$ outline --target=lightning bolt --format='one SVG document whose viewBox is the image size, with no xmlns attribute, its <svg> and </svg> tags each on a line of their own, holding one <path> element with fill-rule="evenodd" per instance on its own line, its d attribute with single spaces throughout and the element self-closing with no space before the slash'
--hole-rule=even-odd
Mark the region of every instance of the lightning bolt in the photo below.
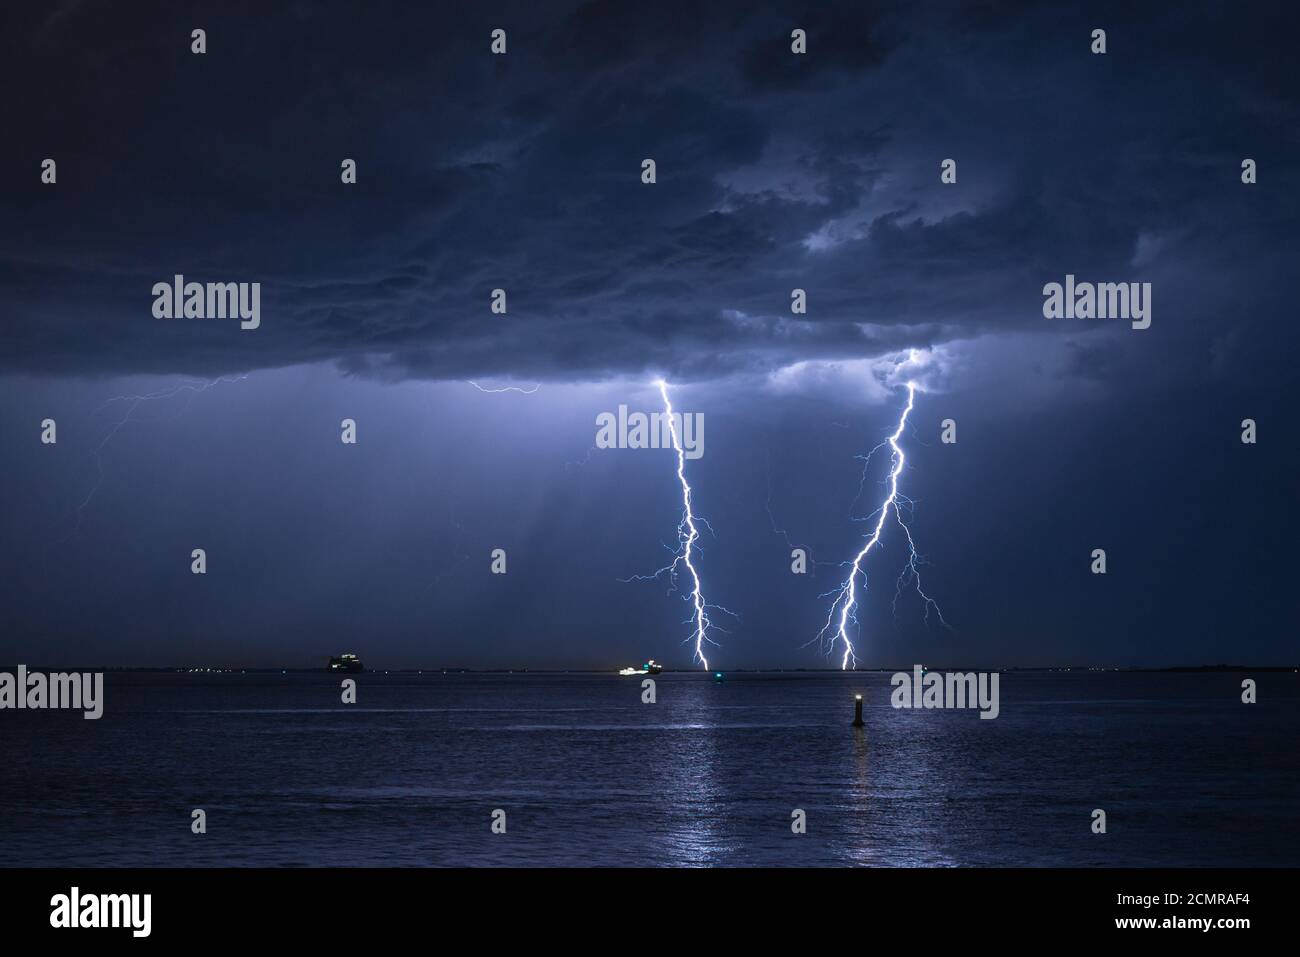
<svg viewBox="0 0 1300 957">
<path fill-rule="evenodd" d="M 488 394 L 496 394 L 512 392 L 528 395 L 535 394 L 540 388 L 540 382 L 527 389 L 514 386 L 498 387 L 484 387 L 474 380 L 466 380 L 468 384 L 472 386 L 479 391 Z"/>
<path fill-rule="evenodd" d="M 705 519 L 696 515 L 693 509 L 693 493 L 685 474 L 685 454 L 673 415 L 673 409 L 665 380 L 657 380 L 655 384 L 660 391 L 677 461 L 676 474 L 681 487 L 683 504 L 682 517 L 677 529 L 678 541 L 672 562 L 651 575 L 633 576 L 623 582 L 655 580 L 666 574 L 675 589 L 679 566 L 686 566 L 692 585 L 688 600 L 692 603 L 693 613 L 688 620 L 693 626 L 693 633 L 685 640 L 694 642 L 694 657 L 707 670 L 710 666 L 704 651 L 705 644 L 718 644 L 709 637 L 710 630 L 726 631 L 710 621 L 709 610 L 715 609 L 733 617 L 739 617 L 722 606 L 709 604 L 703 597 L 701 580 L 693 558 L 700 535 L 698 525 L 702 525 L 712 533 L 712 528 Z"/>
<path fill-rule="evenodd" d="M 145 402 L 168 399 L 184 393 L 189 393 L 187 401 L 172 418 L 177 418 L 187 410 L 195 395 L 204 392 L 220 383 L 242 381 L 248 378 L 247 373 L 235 376 L 223 377 L 197 383 L 184 383 L 175 387 L 150 393 L 113 396 L 101 403 L 91 414 L 96 415 L 111 405 L 121 402 L 127 403 L 125 411 L 111 426 L 91 454 L 96 470 L 96 478 L 91 488 L 77 507 L 75 524 L 70 532 L 53 544 L 62 544 L 76 535 L 81 527 L 85 511 L 102 485 L 105 476 L 103 467 L 102 454 L 110 441 L 131 419 L 137 408 Z"/>
<path fill-rule="evenodd" d="M 813 640 L 823 642 L 830 654 L 842 643 L 843 649 L 841 668 L 847 671 L 851 661 L 856 668 L 857 659 L 848 633 L 850 624 L 857 625 L 856 609 L 858 602 L 858 576 L 862 575 L 864 591 L 867 584 L 867 576 L 862 570 L 863 561 L 881 540 L 885 523 L 891 510 L 904 532 L 909 550 L 909 558 L 898 579 L 894 601 L 895 610 L 903 588 L 910 578 L 925 603 L 927 623 L 932 607 L 943 624 L 947 625 L 937 604 L 922 590 L 919 567 L 921 561 L 909 528 L 905 522 L 899 505 L 901 501 L 911 512 L 913 503 L 898 491 L 899 478 L 905 465 L 905 455 L 899 443 L 914 405 L 917 383 L 909 381 L 907 385 L 907 402 L 893 434 L 864 457 L 863 477 L 859 487 L 859 498 L 865 484 L 868 465 L 875 452 L 887 445 L 891 451 L 891 468 L 887 479 L 888 495 L 872 515 L 876 516 L 875 528 L 853 560 L 846 581 L 836 590 L 825 594 L 834 596 L 826 623 Z"/>
</svg>

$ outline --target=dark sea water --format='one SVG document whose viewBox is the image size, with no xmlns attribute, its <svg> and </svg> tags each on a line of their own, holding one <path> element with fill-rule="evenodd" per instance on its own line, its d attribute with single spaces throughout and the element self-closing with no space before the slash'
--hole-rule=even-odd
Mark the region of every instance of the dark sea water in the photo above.
<svg viewBox="0 0 1300 957">
<path fill-rule="evenodd" d="M 1003 673 L 999 718 L 980 721 L 977 711 L 896 711 L 889 706 L 889 674 L 735 674 L 719 685 L 698 674 L 661 674 L 656 705 L 641 704 L 640 679 L 578 674 L 361 674 L 357 705 L 340 704 L 339 678 L 321 674 L 109 674 L 104 717 L 96 723 L 66 712 L 0 712 L 0 862 L 7 866 L 411 865 L 1012 865 L 1063 866 L 1300 865 L 1300 675 L 1259 672 L 1259 704 L 1240 703 L 1240 673 Z M 855 692 L 866 694 L 866 731 L 850 728 Z M 1107 811 L 1108 834 L 1090 833 L 1092 809 Z M 190 833 L 192 808 L 207 811 L 207 834 Z M 790 832 L 794 808 L 807 811 L 807 834 Z M 491 834 L 490 814 L 505 809 L 507 834 Z"/>
</svg>

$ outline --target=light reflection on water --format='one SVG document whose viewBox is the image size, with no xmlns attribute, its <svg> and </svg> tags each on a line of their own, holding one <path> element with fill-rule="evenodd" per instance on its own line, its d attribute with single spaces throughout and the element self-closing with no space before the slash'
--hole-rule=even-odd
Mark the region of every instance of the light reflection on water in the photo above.
<svg viewBox="0 0 1300 957">
<path fill-rule="evenodd" d="M 1292 745 L 1300 728 L 1300 683 L 1293 674 L 1269 675 L 1270 696 L 1248 709 L 1238 703 L 1235 674 L 1004 674 L 1000 718 L 982 722 L 975 713 L 890 709 L 888 674 L 812 674 L 732 675 L 721 686 L 696 673 L 659 675 L 657 704 L 641 704 L 639 682 L 594 675 L 361 675 L 361 708 L 339 705 L 337 681 L 323 675 L 108 675 L 105 716 L 89 732 L 77 715 L 7 713 L 5 746 L 12 772 L 0 786 L 0 836 L 11 864 L 262 865 L 849 865 L 1295 865 L 1300 862 L 1300 829 L 1292 810 L 1300 796 L 1300 762 Z M 1098 805 L 1115 809 L 1104 842 L 1089 832 L 1090 811 Z M 210 833 L 191 841 L 188 809 L 206 808 Z M 851 729 L 852 695 L 864 691 L 866 729 Z M 508 811 L 507 835 L 491 835 L 488 816 L 495 807 Z M 791 811 L 807 812 L 807 834 L 791 833 Z"/>
</svg>

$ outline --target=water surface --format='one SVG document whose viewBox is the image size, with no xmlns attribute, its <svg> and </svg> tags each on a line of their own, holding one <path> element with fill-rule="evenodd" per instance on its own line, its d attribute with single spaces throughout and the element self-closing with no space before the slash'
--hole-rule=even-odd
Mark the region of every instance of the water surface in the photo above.
<svg viewBox="0 0 1300 957">
<path fill-rule="evenodd" d="M 341 704 L 338 677 L 321 674 L 108 674 L 104 718 L 85 722 L 78 713 L 0 712 L 0 859 L 8 866 L 403 865 L 1078 865 L 1097 866 L 1300 865 L 1300 675 L 1259 673 L 1260 703 L 1243 705 L 1237 673 L 1003 673 L 1000 717 L 981 721 L 977 711 L 892 710 L 888 674 L 733 674 L 721 686 L 698 674 L 661 674 L 656 705 L 641 704 L 640 679 L 588 674 L 448 674 L 360 674 L 357 705 Z M 851 729 L 853 694 L 865 694 L 865 731 Z M 192 808 L 207 811 L 208 834 L 190 833 Z M 1108 834 L 1091 834 L 1092 809 L 1106 809 Z M 492 835 L 489 815 L 506 810 L 507 834 Z M 791 833 L 791 811 L 807 813 L 807 834 Z"/>
</svg>

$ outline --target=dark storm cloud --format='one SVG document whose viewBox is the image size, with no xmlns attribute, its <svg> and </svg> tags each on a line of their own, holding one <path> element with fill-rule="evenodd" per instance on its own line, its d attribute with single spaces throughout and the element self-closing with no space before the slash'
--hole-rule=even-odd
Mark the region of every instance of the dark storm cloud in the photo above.
<svg viewBox="0 0 1300 957">
<path fill-rule="evenodd" d="M 1228 374 L 1253 362 L 1250 345 L 1291 341 L 1277 279 L 1294 218 L 1294 176 L 1281 151 L 1294 143 L 1298 96 L 1281 13 L 1212 11 L 1196 22 L 1161 7 L 1080 10 L 1031 4 L 730 6 L 598 2 L 474 9 L 301 3 L 284 8 L 170 5 L 159 11 L 90 2 L 19 12 L 3 46 L 6 140 L 0 257 L 6 368 L 60 373 L 225 372 L 329 359 L 360 375 L 585 379 L 652 369 L 691 379 L 770 370 L 798 360 L 852 358 L 1000 333 L 1056 334 L 1041 319 L 1041 285 L 1070 271 L 1116 282 L 1158 274 L 1156 328 L 1171 326 L 1189 375 Z M 153 319 L 149 288 L 178 272 L 190 279 L 263 282 L 263 327 Z M 1247 346 L 1229 350 L 1203 304 L 1229 296 L 1239 298 Z M 1236 171 L 1244 154 L 1261 160 L 1261 185 L 1245 195 Z M 1110 54 L 1088 55 L 1087 33 L 1099 23 L 1110 29 Z M 499 25 L 510 32 L 508 56 L 488 54 L 488 32 Z M 496 286 L 508 290 L 510 315 L 490 316 L 487 297 Z M 959 186 L 938 184 L 938 162 L 959 159 Z M 809 290 L 810 315 L 790 316 L 790 289 Z M 36 182 L 45 155 L 60 162 L 56 188 Z M 189 54 L 189 30 L 208 29 L 209 54 Z M 788 52 L 792 27 L 808 30 L 809 55 Z M 359 184 L 339 184 L 341 158 L 358 160 Z M 642 158 L 658 160 L 658 184 L 639 183 Z M 1115 366 L 1096 358 L 1075 366 L 1098 375 Z M 1222 257 L 1225 233 L 1237 256 Z"/>
<path fill-rule="evenodd" d="M 742 74 L 747 84 L 755 91 L 788 90 L 836 82 L 834 74 L 843 72 L 851 74 L 876 68 L 884 62 L 890 46 L 879 37 L 879 15 L 869 9 L 842 10 L 827 6 L 806 7 L 794 20 L 769 20 L 772 29 L 766 36 L 755 40 L 742 57 Z M 819 55 L 812 58 L 791 56 L 788 26 L 791 22 L 805 30 L 809 48 L 817 50 Z"/>
</svg>

